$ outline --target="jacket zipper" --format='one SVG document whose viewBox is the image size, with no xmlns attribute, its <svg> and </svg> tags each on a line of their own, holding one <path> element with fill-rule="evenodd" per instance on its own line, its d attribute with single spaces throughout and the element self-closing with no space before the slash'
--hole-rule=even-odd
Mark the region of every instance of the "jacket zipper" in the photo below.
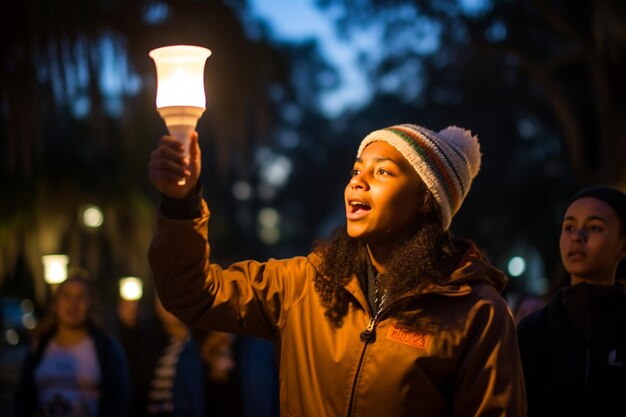
<svg viewBox="0 0 626 417">
<path fill-rule="evenodd" d="M 370 318 L 370 320 L 366 328 L 363 332 L 360 333 L 360 340 L 367 345 L 369 342 L 373 342 L 375 339 L 376 333 L 375 335 L 375 330 L 374 330 L 377 319 L 377 317 L 372 317 L 374 318 Z"/>
<path fill-rule="evenodd" d="M 352 410 L 354 403 L 357 389 L 356 388 L 357 382 L 359 378 L 361 368 L 363 361 L 369 342 L 375 338 L 375 332 L 374 330 L 378 316 L 370 318 L 369 322 L 366 329 L 360 335 L 360 339 L 364 344 L 358 364 L 353 383 L 347 415 L 348 417 L 352 416 Z"/>
<path fill-rule="evenodd" d="M 388 310 L 390 310 L 392 306 L 414 297 L 405 297 L 397 300 L 382 309 L 373 317 L 371 317 L 365 330 L 360 333 L 360 339 L 364 344 L 358 364 L 353 383 L 348 410 L 348 417 L 352 416 L 352 410 L 356 396 L 356 388 L 360 373 L 363 361 L 368 345 L 376 340 L 376 333 L 375 329 L 376 325 L 382 318 Z"/>
<path fill-rule="evenodd" d="M 369 344 L 375 341 L 376 337 L 375 326 L 381 319 L 386 311 L 390 309 L 391 305 L 389 305 L 381 310 L 373 317 L 371 317 L 365 330 L 360 333 L 360 339 L 364 344 L 358 364 L 353 383 L 348 410 L 348 417 L 352 416 L 352 410 L 355 400 L 357 390 L 356 388 L 365 354 Z M 397 304 L 398 300 L 391 304 Z"/>
<path fill-rule="evenodd" d="M 356 387 L 364 357 L 369 344 L 375 341 L 376 337 L 375 326 L 382 318 L 387 311 L 393 306 L 406 301 L 415 297 L 415 295 L 409 296 L 403 297 L 393 302 L 381 310 L 373 317 L 371 317 L 365 330 L 360 333 L 360 338 L 364 345 L 358 364 L 353 383 L 348 410 L 347 417 L 352 417 L 352 410 L 356 396 Z"/>
</svg>

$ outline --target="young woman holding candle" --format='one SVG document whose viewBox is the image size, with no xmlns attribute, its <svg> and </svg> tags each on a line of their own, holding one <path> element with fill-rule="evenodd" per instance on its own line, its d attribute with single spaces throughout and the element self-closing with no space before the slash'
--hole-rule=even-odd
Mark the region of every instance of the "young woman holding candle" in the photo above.
<svg viewBox="0 0 626 417">
<path fill-rule="evenodd" d="M 514 321 L 504 299 L 499 294 L 507 281 L 504 275 L 489 264 L 473 242 L 454 238 L 448 228 L 479 169 L 481 157 L 477 138 L 462 128 L 450 127 L 438 133 L 420 126 L 405 124 L 374 131 L 362 140 L 345 192 L 346 222 L 330 239 L 319 241 L 308 256 L 262 262 L 247 260 L 223 268 L 210 262 L 208 236 L 209 212 L 198 181 L 201 167 L 197 134 L 193 134 L 190 159 L 183 158 L 180 143 L 166 135 L 151 155 L 149 177 L 162 194 L 156 229 L 149 253 L 157 290 L 166 308 L 190 325 L 206 329 L 259 336 L 275 343 L 279 366 L 281 415 L 286 416 L 499 416 L 525 416 L 526 401 Z"/>
</svg>

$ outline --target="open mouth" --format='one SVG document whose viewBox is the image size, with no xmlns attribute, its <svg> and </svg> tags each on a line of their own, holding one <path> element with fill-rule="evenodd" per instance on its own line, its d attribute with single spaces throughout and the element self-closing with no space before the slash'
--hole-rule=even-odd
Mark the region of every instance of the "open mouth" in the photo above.
<svg viewBox="0 0 626 417">
<path fill-rule="evenodd" d="M 371 208 L 370 206 L 362 202 L 356 201 L 352 201 L 351 203 L 350 201 L 350 206 L 353 212 L 360 210 L 370 210 Z"/>
<path fill-rule="evenodd" d="M 349 202 L 347 209 L 347 218 L 351 220 L 362 218 L 364 216 L 371 210 L 371 206 L 359 201 L 354 200 Z"/>
</svg>

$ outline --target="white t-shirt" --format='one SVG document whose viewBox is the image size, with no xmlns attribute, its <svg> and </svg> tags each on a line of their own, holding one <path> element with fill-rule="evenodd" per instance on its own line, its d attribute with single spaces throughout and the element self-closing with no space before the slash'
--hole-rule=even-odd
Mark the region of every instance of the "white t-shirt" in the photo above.
<svg viewBox="0 0 626 417">
<path fill-rule="evenodd" d="M 89 337 L 73 346 L 65 347 L 59 346 L 54 339 L 49 343 L 35 372 L 35 381 L 39 394 L 39 405 L 45 416 L 56 417 L 93 417 L 97 415 L 100 396 L 101 373 L 93 340 Z"/>
</svg>

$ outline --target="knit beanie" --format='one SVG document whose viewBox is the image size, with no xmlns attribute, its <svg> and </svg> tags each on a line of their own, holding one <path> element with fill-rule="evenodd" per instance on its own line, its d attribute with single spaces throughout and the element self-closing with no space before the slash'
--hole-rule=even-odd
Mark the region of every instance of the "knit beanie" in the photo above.
<svg viewBox="0 0 626 417">
<path fill-rule="evenodd" d="M 440 210 L 443 229 L 448 230 L 451 220 L 460 207 L 471 186 L 472 181 L 479 171 L 481 162 L 481 154 L 477 136 L 473 136 L 470 131 L 454 126 L 450 126 L 436 133 L 426 128 L 412 124 L 401 124 L 374 131 L 366 136 L 362 141 L 357 152 L 357 158 L 361 155 L 366 146 L 375 141 L 384 141 L 397 149 L 412 166 L 433 195 Z"/>
<path fill-rule="evenodd" d="M 567 204 L 567 208 L 575 201 L 584 197 L 592 197 L 602 201 L 611 207 L 616 213 L 621 221 L 623 228 L 626 228 L 626 194 L 618 189 L 602 185 L 595 185 L 583 189 L 578 192 L 571 198 Z"/>
</svg>

